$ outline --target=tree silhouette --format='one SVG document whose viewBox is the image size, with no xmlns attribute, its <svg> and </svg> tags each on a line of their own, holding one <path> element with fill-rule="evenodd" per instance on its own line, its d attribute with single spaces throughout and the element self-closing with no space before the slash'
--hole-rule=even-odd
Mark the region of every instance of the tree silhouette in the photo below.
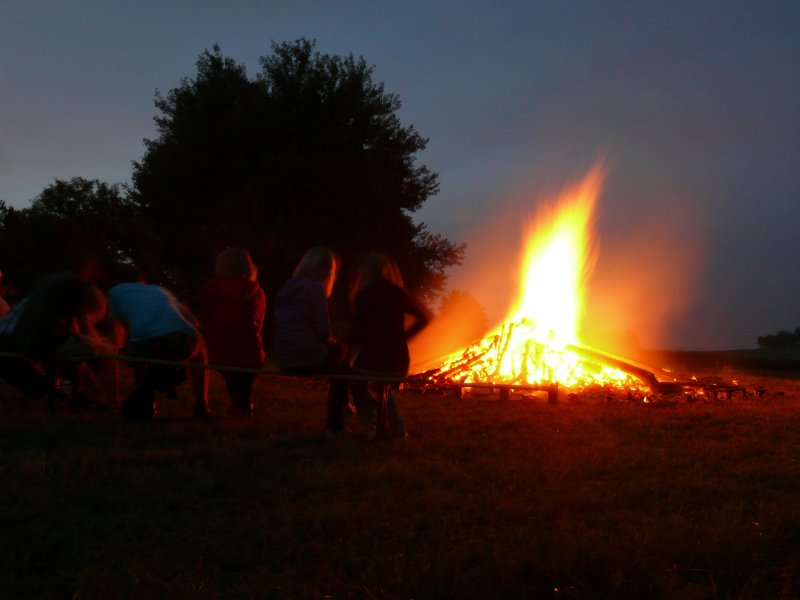
<svg viewBox="0 0 800 600">
<path fill-rule="evenodd" d="M 757 342 L 759 347 L 768 349 L 795 350 L 800 348 L 800 328 L 795 328 L 793 332 L 786 330 L 782 330 L 775 334 L 757 337 Z"/>
<path fill-rule="evenodd" d="M 269 292 L 283 282 L 306 247 L 319 244 L 331 245 L 346 261 L 367 249 L 384 252 L 398 261 L 411 292 L 426 292 L 429 300 L 443 288 L 445 267 L 459 263 L 465 249 L 413 222 L 411 215 L 438 189 L 436 174 L 414 161 L 427 142 L 410 126 L 402 126 L 396 114 L 401 101 L 372 80 L 372 69 L 361 59 L 317 53 L 314 42 L 301 39 L 294 43 L 272 44 L 272 54 L 261 58 L 261 72 L 251 81 L 242 65 L 223 55 L 217 46 L 199 56 L 196 76 L 156 99 L 158 137 L 146 141 L 146 152 L 133 171 L 133 197 L 161 240 L 163 260 L 173 268 L 176 283 L 194 290 L 209 276 L 214 254 L 227 245 L 247 246 L 262 267 L 261 280 Z"/>
<path fill-rule="evenodd" d="M 17 210 L 0 203 L 0 256 L 5 257 L 6 264 L 2 265 L 5 279 L 25 293 L 45 274 L 61 270 L 78 270 L 92 263 L 97 271 L 107 271 L 117 263 L 135 261 L 158 268 L 156 254 L 147 251 L 155 246 L 155 241 L 138 219 L 136 206 L 129 200 L 121 187 L 78 177 L 67 181 L 58 179 L 35 198 L 29 208 Z"/>
</svg>

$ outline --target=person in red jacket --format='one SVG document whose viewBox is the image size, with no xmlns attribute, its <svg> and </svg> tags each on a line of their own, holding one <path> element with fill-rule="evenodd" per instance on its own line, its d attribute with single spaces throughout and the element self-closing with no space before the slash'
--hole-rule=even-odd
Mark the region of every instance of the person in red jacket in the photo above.
<svg viewBox="0 0 800 600">
<path fill-rule="evenodd" d="M 261 333 L 266 313 L 266 301 L 264 292 L 257 282 L 257 269 L 246 249 L 230 247 L 222 251 L 216 259 L 215 270 L 216 277 L 204 285 L 201 291 L 202 313 L 202 330 L 206 339 L 209 363 L 227 366 L 261 368 L 265 358 L 262 335 Z M 252 415 L 253 407 L 251 396 L 255 374 L 221 370 L 231 401 L 229 415 L 235 418 L 246 418 Z"/>
</svg>

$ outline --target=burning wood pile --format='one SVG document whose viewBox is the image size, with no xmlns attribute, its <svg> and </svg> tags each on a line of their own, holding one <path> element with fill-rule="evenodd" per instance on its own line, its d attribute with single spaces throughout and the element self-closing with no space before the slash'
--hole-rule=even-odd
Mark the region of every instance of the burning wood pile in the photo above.
<svg viewBox="0 0 800 600">
<path fill-rule="evenodd" d="M 432 387 L 446 388 L 456 383 L 467 388 L 469 384 L 497 385 L 501 389 L 549 389 L 554 385 L 561 386 L 574 392 L 601 391 L 629 396 L 646 394 L 650 388 L 632 374 L 610 365 L 600 359 L 588 355 L 576 346 L 570 345 L 560 349 L 539 341 L 534 336 L 535 328 L 530 321 L 525 320 L 503 324 L 497 332 L 472 345 L 459 354 L 450 357 L 440 366 L 422 374 Z"/>
<path fill-rule="evenodd" d="M 595 256 L 591 226 L 593 209 L 601 187 L 603 175 L 599 168 L 594 168 L 579 185 L 565 191 L 553 212 L 528 229 L 521 265 L 519 297 L 505 321 L 487 336 L 466 348 L 444 358 L 436 367 L 418 375 L 423 388 L 430 391 L 469 388 L 498 389 L 506 398 L 511 391 L 547 391 L 549 400 L 554 402 L 559 392 L 649 401 L 658 395 L 695 394 L 715 395 L 720 388 L 727 393 L 744 390 L 735 385 L 719 387 L 720 383 L 691 380 L 681 383 L 664 370 L 656 377 L 655 370 L 580 344 L 577 333 L 583 310 L 586 284 Z"/>
</svg>

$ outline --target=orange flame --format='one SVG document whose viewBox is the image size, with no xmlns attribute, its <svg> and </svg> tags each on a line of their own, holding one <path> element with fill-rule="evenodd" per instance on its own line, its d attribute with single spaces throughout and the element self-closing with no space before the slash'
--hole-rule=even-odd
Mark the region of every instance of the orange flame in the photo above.
<svg viewBox="0 0 800 600">
<path fill-rule="evenodd" d="M 433 377 L 438 380 L 514 384 L 558 383 L 567 387 L 577 387 L 590 384 L 630 385 L 631 376 L 615 368 L 588 361 L 571 350 L 577 342 L 584 309 L 587 283 L 596 257 L 593 226 L 593 212 L 606 174 L 600 166 L 595 166 L 577 186 L 566 189 L 555 204 L 555 208 L 527 227 L 521 266 L 519 295 L 503 323 L 482 340 L 463 351 L 450 355 Z"/>
<path fill-rule="evenodd" d="M 593 210 L 601 188 L 604 175 L 597 166 L 586 177 L 580 185 L 565 192 L 560 199 L 549 224 L 539 225 L 532 223 L 528 226 L 522 263 L 520 292 L 515 305 L 506 320 L 511 321 L 529 320 L 534 326 L 534 337 L 561 348 L 577 341 L 577 332 L 584 307 L 585 286 L 593 261 L 591 225 Z"/>
</svg>

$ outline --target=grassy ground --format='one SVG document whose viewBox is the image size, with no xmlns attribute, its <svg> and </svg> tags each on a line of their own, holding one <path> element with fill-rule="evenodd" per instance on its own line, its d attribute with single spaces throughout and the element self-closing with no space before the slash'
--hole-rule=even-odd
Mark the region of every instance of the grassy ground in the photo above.
<svg viewBox="0 0 800 600">
<path fill-rule="evenodd" d="M 785 379 L 752 381 L 742 375 L 742 383 L 766 386 L 767 396 L 711 402 L 644 404 L 572 400 L 555 405 L 536 400 L 458 399 L 405 393 L 400 401 L 412 437 L 371 443 L 355 435 L 323 437 L 324 387 L 313 380 L 266 378 L 257 381 L 257 417 L 249 423 L 192 421 L 189 399 L 161 403 L 162 420 L 138 425 L 107 415 L 49 413 L 39 404 L 27 405 L 5 387 L 0 393 L 0 598 L 142 598 L 146 597 L 331 598 L 800 598 L 800 382 Z M 218 378 L 214 379 L 212 401 L 222 410 L 226 399 Z"/>
</svg>

